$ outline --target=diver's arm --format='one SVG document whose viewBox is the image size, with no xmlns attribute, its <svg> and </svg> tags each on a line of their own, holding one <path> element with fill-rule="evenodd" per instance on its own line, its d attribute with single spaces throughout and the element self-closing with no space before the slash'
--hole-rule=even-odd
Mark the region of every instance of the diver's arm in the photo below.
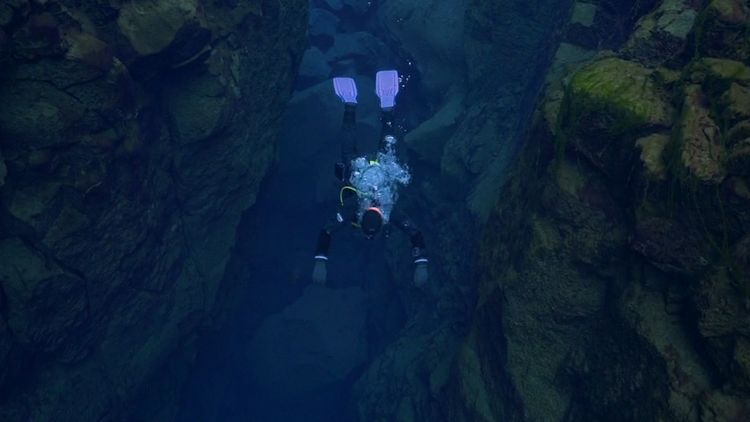
<svg viewBox="0 0 750 422">
<path fill-rule="evenodd" d="M 412 256 L 415 264 L 423 263 L 427 263 L 428 261 L 424 239 L 420 230 L 409 220 L 398 220 L 392 222 L 409 237 L 412 248 Z"/>
<path fill-rule="evenodd" d="M 356 132 L 356 104 L 346 104 L 345 107 L 341 127 L 339 134 L 339 140 L 341 148 L 341 162 L 346 163 L 350 161 L 358 155 Z"/>
<path fill-rule="evenodd" d="M 340 212 L 338 212 L 335 220 L 329 221 L 320 232 L 318 238 L 314 258 L 317 260 L 328 260 L 328 254 L 330 247 L 332 235 L 340 229 L 345 224 Z"/>
<path fill-rule="evenodd" d="M 338 218 L 341 214 L 337 212 L 337 219 L 326 224 L 319 234 L 314 257 L 314 264 L 312 276 L 313 282 L 320 285 L 325 285 L 327 280 L 327 264 L 332 235 L 343 226 L 343 219 Z"/>
<path fill-rule="evenodd" d="M 429 276 L 427 267 L 429 261 L 427 257 L 424 239 L 421 232 L 412 222 L 407 219 L 403 220 L 392 220 L 392 223 L 405 233 L 409 238 L 411 243 L 412 249 L 411 253 L 414 265 L 414 282 L 416 286 L 423 286 L 427 281 Z"/>
</svg>

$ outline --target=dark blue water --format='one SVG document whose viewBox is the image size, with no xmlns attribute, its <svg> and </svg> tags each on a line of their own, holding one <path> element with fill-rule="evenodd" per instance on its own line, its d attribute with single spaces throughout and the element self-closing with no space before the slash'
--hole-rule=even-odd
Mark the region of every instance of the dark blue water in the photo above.
<svg viewBox="0 0 750 422">
<path fill-rule="evenodd" d="M 227 324 L 219 331 L 206 334 L 201 341 L 195 370 L 185 390 L 179 421 L 355 421 L 358 417 L 352 398 L 352 386 L 373 356 L 395 337 L 407 316 L 386 259 L 387 242 L 397 242 L 394 238 L 367 240 L 355 229 L 346 228 L 334 235 L 328 266 L 328 283 L 325 288 L 311 285 L 312 256 L 319 231 L 336 213 L 339 185 L 333 175 L 333 166 L 340 156 L 338 137 L 343 110 L 329 80 L 313 82 L 301 80 L 281 124 L 277 164 L 266 179 L 255 205 L 244 217 L 238 232 L 238 240 L 225 282 L 237 296 L 229 300 L 235 310 L 226 316 Z M 372 62 L 358 62 L 338 75 L 356 77 L 359 90 L 358 121 L 359 151 L 364 153 L 377 151 L 380 129 L 378 100 L 374 93 L 374 74 L 357 74 L 372 69 Z M 397 110 L 397 124 L 403 129 L 421 110 L 408 104 L 418 102 L 412 88 L 405 86 Z M 407 61 L 392 54 L 378 59 L 395 67 Z M 409 79 L 415 78 L 407 64 L 399 70 Z M 297 313 L 293 322 L 289 322 L 289 309 Z M 404 256 L 409 254 L 409 248 L 400 244 Z"/>
</svg>

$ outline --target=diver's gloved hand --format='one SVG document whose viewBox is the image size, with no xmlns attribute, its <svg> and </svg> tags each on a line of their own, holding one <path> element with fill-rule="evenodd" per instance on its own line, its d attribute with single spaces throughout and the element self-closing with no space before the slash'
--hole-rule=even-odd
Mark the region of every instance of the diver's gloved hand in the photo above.
<svg viewBox="0 0 750 422">
<path fill-rule="evenodd" d="M 326 260 L 322 259 L 315 259 L 315 262 L 313 270 L 312 278 L 314 283 L 323 286 L 326 284 L 327 274 L 327 269 Z"/>
<path fill-rule="evenodd" d="M 416 287 L 420 287 L 424 286 L 427 282 L 429 278 L 427 260 L 420 262 L 416 263 L 414 271 L 414 283 Z"/>
</svg>

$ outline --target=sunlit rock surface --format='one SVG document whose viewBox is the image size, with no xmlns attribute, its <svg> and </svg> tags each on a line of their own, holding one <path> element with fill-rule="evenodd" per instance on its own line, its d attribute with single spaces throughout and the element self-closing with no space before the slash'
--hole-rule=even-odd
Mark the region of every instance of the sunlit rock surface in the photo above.
<svg viewBox="0 0 750 422">
<path fill-rule="evenodd" d="M 291 89 L 304 42 L 307 3 L 303 1 L 261 2 L 150 1 L 80 2 L 14 0 L 0 4 L 0 202 L 0 419 L 6 421 L 46 420 L 65 421 L 129 420 L 138 394 L 159 382 L 181 384 L 182 378 L 156 375 L 168 359 L 173 364 L 176 349 L 187 364 L 197 328 L 207 321 L 234 239 L 240 214 L 254 203 L 259 185 L 274 157 L 275 128 Z M 168 409 L 145 419 L 169 418 L 171 402 L 165 400 L 152 410 Z"/>
</svg>

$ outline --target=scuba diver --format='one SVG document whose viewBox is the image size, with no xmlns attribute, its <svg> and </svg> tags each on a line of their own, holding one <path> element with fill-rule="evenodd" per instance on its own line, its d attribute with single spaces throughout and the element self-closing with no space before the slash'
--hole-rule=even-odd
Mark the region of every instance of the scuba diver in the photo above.
<svg viewBox="0 0 750 422">
<path fill-rule="evenodd" d="M 403 231 L 410 239 L 414 266 L 414 283 L 418 286 L 424 285 L 428 278 L 426 250 L 422 234 L 409 219 L 392 212 L 397 198 L 397 188 L 410 182 L 411 176 L 407 168 L 399 163 L 395 150 L 396 136 L 393 115 L 395 99 L 399 89 L 399 77 L 396 70 L 376 72 L 376 93 L 380 100 L 382 126 L 379 151 L 373 156 L 360 156 L 357 150 L 355 111 L 357 102 L 357 88 L 353 78 L 333 78 L 334 91 L 344 104 L 344 114 L 340 133 L 341 151 L 341 161 L 336 163 L 334 173 L 342 185 L 339 194 L 339 207 L 334 219 L 328 222 L 320 232 L 314 257 L 313 282 L 322 285 L 326 284 L 328 255 L 332 235 L 343 227 L 350 226 L 361 229 L 366 239 L 373 239 L 383 232 L 385 237 L 389 237 L 390 227 L 394 226 Z"/>
</svg>

